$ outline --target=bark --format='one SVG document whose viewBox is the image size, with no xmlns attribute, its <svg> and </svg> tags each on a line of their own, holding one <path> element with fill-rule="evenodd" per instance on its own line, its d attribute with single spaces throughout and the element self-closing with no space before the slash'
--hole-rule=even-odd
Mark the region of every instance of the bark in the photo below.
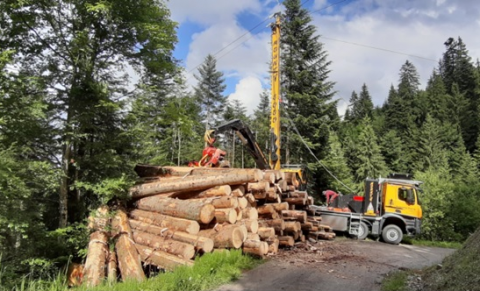
<svg viewBox="0 0 480 291">
<path fill-rule="evenodd" d="M 226 226 L 220 226 L 216 228 L 212 229 L 202 230 L 199 232 L 199 236 L 201 236 L 213 239 L 215 248 L 233 248 L 237 249 L 240 248 L 244 240 L 244 235 L 240 227 L 236 225 L 228 225 Z"/>
<path fill-rule="evenodd" d="M 295 242 L 292 236 L 279 236 L 278 238 L 279 242 L 279 246 L 288 247 L 293 247 Z"/>
<path fill-rule="evenodd" d="M 224 223 L 226 222 L 232 224 L 236 222 L 237 218 L 237 213 L 235 209 L 233 208 L 223 208 L 221 209 L 216 209 L 215 212 L 215 219 L 217 223 Z"/>
<path fill-rule="evenodd" d="M 273 227 L 277 233 L 278 232 L 283 231 L 285 228 L 285 221 L 282 219 L 274 219 L 272 220 L 259 220 L 258 223 L 260 227 Z"/>
<path fill-rule="evenodd" d="M 265 173 L 273 173 L 275 177 L 275 182 L 277 182 L 281 180 L 285 180 L 285 173 L 279 170 L 266 170 Z"/>
<path fill-rule="evenodd" d="M 101 206 L 88 217 L 88 227 L 90 230 L 107 232 L 110 230 L 108 230 L 110 223 L 110 217 L 109 210 L 108 206 Z"/>
<path fill-rule="evenodd" d="M 301 231 L 301 226 L 300 222 L 296 221 L 285 221 L 285 231 L 294 233 L 297 232 Z"/>
<path fill-rule="evenodd" d="M 270 205 L 276 210 L 274 211 L 281 212 L 283 210 L 288 210 L 289 206 L 288 202 L 284 202 L 280 203 L 270 203 L 265 205 Z"/>
<path fill-rule="evenodd" d="M 278 195 L 275 188 L 271 188 L 267 191 L 266 192 L 266 199 L 270 201 L 276 201 L 278 196 Z"/>
<path fill-rule="evenodd" d="M 300 197 L 298 198 L 287 198 L 283 199 L 284 201 L 289 203 L 289 205 L 306 205 L 307 199 L 305 197 L 301 198 Z"/>
<path fill-rule="evenodd" d="M 286 180 L 282 180 L 278 181 L 278 185 L 280 188 L 282 193 L 283 192 L 284 192 L 288 190 L 288 185 Z"/>
<path fill-rule="evenodd" d="M 211 204 L 216 208 L 234 208 L 238 206 L 238 199 L 235 197 L 223 196 L 225 197 L 220 197 L 211 201 Z"/>
<path fill-rule="evenodd" d="M 245 226 L 247 231 L 251 233 L 257 233 L 259 228 L 258 221 L 257 219 L 243 219 L 241 220 L 236 222 L 237 225 Z"/>
<path fill-rule="evenodd" d="M 308 197 L 308 196 L 307 192 L 303 191 L 297 191 L 289 193 L 287 198 L 303 198 L 307 199 Z"/>
<path fill-rule="evenodd" d="M 146 278 L 142 268 L 140 256 L 139 255 L 132 240 L 131 230 L 126 213 L 123 210 L 119 209 L 116 214 L 112 222 L 112 226 L 115 231 L 119 233 L 115 246 L 118 261 L 118 265 L 122 279 L 123 280 L 133 280 L 142 281 Z"/>
<path fill-rule="evenodd" d="M 173 271 L 176 267 L 184 265 L 189 266 L 193 266 L 193 261 L 181 258 L 177 256 L 161 251 L 157 251 L 149 247 L 138 244 L 135 245 L 143 261 L 147 264 L 155 265 L 168 271 Z"/>
<path fill-rule="evenodd" d="M 195 254 L 195 250 L 192 244 L 185 243 L 179 242 L 168 237 L 160 236 L 136 230 L 133 233 L 133 238 L 136 243 L 150 247 L 154 249 L 166 252 L 175 255 L 179 256 L 185 259 L 189 259 L 193 258 Z"/>
<path fill-rule="evenodd" d="M 158 194 L 171 192 L 186 191 L 204 190 L 212 187 L 226 185 L 234 185 L 252 182 L 257 182 L 263 178 L 263 172 L 257 169 L 235 169 L 231 172 L 224 173 L 215 171 L 215 175 L 195 175 L 186 177 L 180 180 L 176 179 L 176 180 L 144 184 L 135 186 L 130 189 L 130 196 L 133 198 L 139 198 Z"/>
<path fill-rule="evenodd" d="M 245 187 L 244 185 L 236 185 L 232 187 L 232 191 L 231 195 L 235 197 L 240 197 L 244 196 L 246 192 Z"/>
<path fill-rule="evenodd" d="M 258 181 L 260 182 L 252 183 L 248 183 L 247 186 L 247 190 L 248 192 L 252 192 L 253 194 L 258 193 L 258 192 L 263 193 L 269 190 L 270 189 L 270 185 L 268 182 L 264 181 Z"/>
<path fill-rule="evenodd" d="M 248 203 L 251 204 L 255 203 L 256 201 L 255 197 L 250 193 L 244 196 L 246 198 Z"/>
<path fill-rule="evenodd" d="M 260 236 L 258 234 L 254 233 L 248 233 L 247 236 L 247 240 L 254 240 L 258 241 L 260 240 Z"/>
<path fill-rule="evenodd" d="M 107 279 L 109 283 L 113 283 L 117 281 L 117 274 L 118 276 L 117 267 L 117 257 L 115 251 L 111 250 L 109 254 L 108 263 Z"/>
<path fill-rule="evenodd" d="M 241 216 L 246 219 L 258 220 L 258 212 L 256 208 L 250 207 L 248 207 L 242 210 L 243 215 Z"/>
<path fill-rule="evenodd" d="M 130 212 L 130 218 L 149 224 L 150 224 L 171 230 L 181 231 L 192 234 L 197 234 L 200 229 L 200 224 L 196 221 L 174 217 L 153 212 L 135 209 Z"/>
<path fill-rule="evenodd" d="M 156 235 L 161 236 L 169 237 L 177 241 L 193 245 L 196 251 L 202 251 L 206 253 L 211 252 L 213 249 L 214 242 L 211 239 L 188 233 L 180 231 L 175 231 L 167 230 L 164 228 L 139 221 L 130 219 L 129 221 L 131 226 L 136 230 Z"/>
<path fill-rule="evenodd" d="M 257 208 L 258 214 L 267 214 L 276 213 L 275 208 L 270 204 L 266 204 Z"/>
<path fill-rule="evenodd" d="M 272 227 L 259 227 L 258 232 L 259 235 L 262 240 L 265 240 L 270 238 L 275 237 L 275 229 Z"/>
<path fill-rule="evenodd" d="M 268 253 L 268 245 L 266 242 L 260 241 L 248 240 L 244 242 L 243 248 L 243 252 L 249 254 L 258 256 L 262 258 Z"/>
<path fill-rule="evenodd" d="M 286 172 L 285 175 L 285 180 L 286 180 L 288 185 L 292 185 L 296 187 L 300 186 L 299 185 L 299 181 L 297 180 L 296 173 L 292 172 Z"/>
<path fill-rule="evenodd" d="M 269 184 L 274 184 L 276 182 L 276 178 L 275 173 L 267 171 L 264 172 L 264 177 L 262 181 L 264 181 L 268 183 Z"/>
<path fill-rule="evenodd" d="M 206 224 L 210 223 L 214 217 L 215 206 L 200 200 L 183 200 L 168 198 L 160 198 L 153 196 L 140 199 L 136 202 L 138 209 L 157 212 L 162 214 L 195 221 Z"/>
<path fill-rule="evenodd" d="M 312 229 L 313 225 L 313 223 L 309 222 L 304 222 L 306 223 L 302 223 L 301 226 L 302 231 L 308 231 Z"/>
<path fill-rule="evenodd" d="M 277 254 L 278 252 L 279 242 L 278 238 L 272 238 L 274 239 L 270 239 L 266 240 L 266 241 L 268 245 L 268 253 L 273 254 Z"/>
<path fill-rule="evenodd" d="M 200 192 L 197 196 L 202 198 L 205 197 L 227 196 L 231 195 L 232 191 L 232 189 L 230 185 L 220 185 L 222 186 L 217 186 Z"/>
<path fill-rule="evenodd" d="M 288 220 L 295 220 L 300 222 L 303 223 L 307 221 L 307 215 L 306 211 L 294 210 L 282 210 L 281 213 L 283 219 Z"/>
<path fill-rule="evenodd" d="M 108 251 L 108 237 L 106 233 L 99 231 L 95 231 L 90 236 L 90 241 L 88 247 L 87 259 L 86 260 L 84 272 L 84 277 L 86 281 L 87 286 L 90 287 L 98 286 L 104 280 L 106 273 L 106 267 Z"/>
</svg>

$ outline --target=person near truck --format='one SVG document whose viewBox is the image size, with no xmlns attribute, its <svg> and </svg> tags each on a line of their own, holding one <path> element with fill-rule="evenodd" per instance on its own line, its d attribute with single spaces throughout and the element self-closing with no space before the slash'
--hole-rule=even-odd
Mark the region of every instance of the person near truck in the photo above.
<svg viewBox="0 0 480 291">
<path fill-rule="evenodd" d="M 338 196 L 342 196 L 342 193 L 338 193 L 332 190 L 327 190 L 322 192 L 322 193 L 326 198 L 326 203 L 328 207 Z"/>
</svg>

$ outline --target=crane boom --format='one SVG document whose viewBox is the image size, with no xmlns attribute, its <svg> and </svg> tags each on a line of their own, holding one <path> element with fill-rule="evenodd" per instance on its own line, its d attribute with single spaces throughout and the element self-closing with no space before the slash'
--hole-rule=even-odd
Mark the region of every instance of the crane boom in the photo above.
<svg viewBox="0 0 480 291">
<path fill-rule="evenodd" d="M 280 13 L 275 13 L 275 22 L 272 26 L 272 53 L 271 76 L 271 110 L 270 133 L 270 138 L 271 148 L 269 160 L 270 168 L 276 170 L 281 170 L 280 151 L 280 80 Z"/>
</svg>

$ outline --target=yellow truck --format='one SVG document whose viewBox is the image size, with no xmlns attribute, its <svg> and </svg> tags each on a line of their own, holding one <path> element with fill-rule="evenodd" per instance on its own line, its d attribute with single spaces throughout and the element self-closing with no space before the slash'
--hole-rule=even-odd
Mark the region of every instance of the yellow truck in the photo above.
<svg viewBox="0 0 480 291">
<path fill-rule="evenodd" d="M 363 196 L 358 196 L 353 194 L 341 196 L 334 201 L 333 205 L 327 206 L 310 206 L 310 210 L 314 215 L 322 217 L 322 223 L 330 226 L 334 231 L 345 232 L 361 240 L 365 239 L 369 234 L 375 237 L 381 237 L 384 242 L 392 244 L 399 244 L 402 240 L 404 235 L 412 236 L 417 235 L 421 232 L 422 209 L 421 207 L 420 196 L 422 192 L 420 186 L 423 182 L 405 178 L 390 178 L 368 179 L 365 180 L 365 191 Z"/>
</svg>

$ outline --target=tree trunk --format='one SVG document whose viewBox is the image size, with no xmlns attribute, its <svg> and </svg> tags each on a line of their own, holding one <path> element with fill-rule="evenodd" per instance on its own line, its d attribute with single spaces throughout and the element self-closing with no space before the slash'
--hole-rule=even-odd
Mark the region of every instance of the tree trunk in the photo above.
<svg viewBox="0 0 480 291">
<path fill-rule="evenodd" d="M 258 234 L 254 233 L 248 233 L 247 236 L 247 240 L 251 240 L 258 241 L 260 240 L 260 236 Z"/>
<path fill-rule="evenodd" d="M 247 231 L 251 233 L 257 233 L 259 228 L 258 221 L 257 219 L 243 219 L 241 220 L 236 222 L 237 225 L 241 225 L 246 227 Z"/>
<path fill-rule="evenodd" d="M 242 217 L 245 219 L 257 220 L 258 218 L 258 212 L 256 208 L 250 207 L 248 207 L 242 210 Z"/>
<path fill-rule="evenodd" d="M 92 287 L 97 286 L 102 283 L 105 277 L 106 273 L 106 263 L 108 252 L 108 237 L 106 233 L 99 231 L 95 231 L 90 236 L 90 241 L 88 247 L 87 259 L 86 259 L 84 275 L 88 287 Z"/>
<path fill-rule="evenodd" d="M 220 209 L 216 209 L 215 212 L 215 219 L 217 223 L 223 223 L 227 222 L 228 223 L 233 224 L 236 222 L 237 218 L 237 213 L 235 209 L 233 208 L 224 208 Z"/>
<path fill-rule="evenodd" d="M 285 221 L 285 231 L 294 233 L 297 232 L 301 231 L 301 226 L 300 222 L 296 221 Z"/>
<path fill-rule="evenodd" d="M 130 219 L 129 221 L 131 226 L 135 229 L 141 231 L 159 236 L 171 237 L 173 239 L 180 242 L 187 243 L 193 245 L 196 251 L 202 251 L 208 253 L 212 251 L 214 246 L 213 240 L 207 238 L 192 234 L 180 231 L 165 230 L 165 228 L 160 227 L 139 221 Z"/>
<path fill-rule="evenodd" d="M 236 185 L 232 187 L 232 191 L 231 195 L 235 197 L 241 197 L 245 195 L 246 190 L 244 185 Z"/>
<path fill-rule="evenodd" d="M 210 223 L 214 217 L 214 213 L 215 209 L 213 205 L 205 203 L 200 200 L 183 200 L 168 198 L 159 198 L 155 196 L 140 199 L 136 203 L 137 207 L 142 210 L 153 211 L 166 215 L 193 220 L 206 224 Z"/>
<path fill-rule="evenodd" d="M 238 199 L 235 197 L 225 196 L 215 199 L 211 200 L 211 203 L 216 209 L 221 208 L 234 208 L 238 206 Z"/>
<path fill-rule="evenodd" d="M 110 284 L 116 282 L 117 280 L 117 259 L 116 254 L 114 250 L 111 250 L 109 253 L 108 264 L 107 279 Z"/>
<path fill-rule="evenodd" d="M 179 256 L 185 259 L 189 259 L 193 258 L 195 254 L 195 250 L 193 245 L 176 241 L 167 237 L 158 236 L 153 234 L 148 233 L 136 230 L 137 231 L 133 231 L 133 238 L 135 242 L 152 248 L 158 250 L 166 252 L 175 255 Z"/>
<path fill-rule="evenodd" d="M 130 189 L 130 197 L 135 198 L 139 198 L 163 193 L 183 191 L 187 190 L 191 191 L 198 190 L 202 190 L 217 186 L 242 184 L 252 182 L 257 182 L 263 178 L 263 172 L 257 169 L 229 169 L 231 172 L 214 171 L 216 175 L 196 175 L 188 176 L 180 180 L 167 181 L 155 183 L 144 184 L 135 186 Z"/>
<path fill-rule="evenodd" d="M 295 220 L 300 222 L 303 223 L 307 221 L 307 215 L 306 211 L 288 210 L 282 210 L 281 213 L 283 219 L 288 220 Z"/>
<path fill-rule="evenodd" d="M 108 206 L 101 206 L 88 217 L 88 226 L 87 226 L 90 230 L 97 231 L 101 231 L 108 232 L 107 228 L 110 226 L 110 219 L 109 215 L 110 215 Z"/>
<path fill-rule="evenodd" d="M 268 246 L 267 242 L 259 241 L 248 240 L 244 242 L 243 248 L 243 252 L 246 253 L 258 256 L 262 258 L 268 253 Z"/>
<path fill-rule="evenodd" d="M 293 247 L 295 242 L 292 236 L 280 236 L 278 237 L 279 243 L 279 245 L 285 247 Z"/>
<path fill-rule="evenodd" d="M 115 245 L 120 273 L 124 281 L 131 279 L 139 281 L 143 281 L 145 278 L 142 267 L 140 257 L 132 240 L 131 230 L 126 213 L 120 209 L 117 212 L 112 222 L 112 227 L 119 235 Z"/>
<path fill-rule="evenodd" d="M 238 206 L 239 208 L 244 209 L 249 205 L 248 200 L 244 197 L 239 197 L 237 198 Z"/>
<path fill-rule="evenodd" d="M 176 230 L 181 231 L 192 234 L 197 234 L 200 229 L 200 224 L 196 221 L 174 217 L 153 212 L 135 209 L 130 212 L 130 217 L 136 220 L 164 228 L 168 228 L 170 230 Z"/>
<path fill-rule="evenodd" d="M 241 247 L 243 243 L 244 239 L 244 235 L 242 231 L 239 226 L 235 225 L 229 225 L 225 226 L 221 226 L 213 229 L 201 230 L 198 235 L 201 236 L 213 239 L 215 248 L 233 248 L 237 249 Z"/>
<path fill-rule="evenodd" d="M 274 239 L 270 239 L 266 240 L 266 241 L 268 245 L 268 253 L 275 254 L 279 253 L 278 252 L 279 242 L 278 238 L 272 238 Z"/>
<path fill-rule="evenodd" d="M 280 213 L 281 213 L 282 210 L 287 210 L 289 209 L 289 205 L 288 202 L 284 202 L 280 203 L 270 203 L 265 205 L 271 205 L 275 210 L 276 211 Z"/>
<path fill-rule="evenodd" d="M 277 233 L 278 232 L 283 231 L 285 228 L 285 221 L 282 219 L 274 219 L 272 220 L 259 220 L 258 223 L 260 227 L 273 227 Z"/>
<path fill-rule="evenodd" d="M 184 265 L 189 266 L 193 266 L 193 261 L 184 259 L 174 255 L 161 251 L 157 251 L 149 247 L 138 244 L 135 245 L 143 261 L 147 264 L 151 264 L 159 267 L 164 269 L 168 271 L 173 271 L 176 267 Z"/>
<path fill-rule="evenodd" d="M 275 229 L 272 227 L 259 227 L 258 232 L 259 235 L 262 240 L 265 240 L 270 238 L 275 237 Z"/>
<path fill-rule="evenodd" d="M 229 196 L 232 192 L 231 185 L 220 185 L 222 186 L 217 186 L 203 191 L 198 194 L 197 196 L 202 198 L 205 197 L 227 196 Z"/>
<path fill-rule="evenodd" d="M 306 205 L 307 199 L 305 198 L 285 198 L 284 201 L 289 203 L 289 205 Z"/>
</svg>

